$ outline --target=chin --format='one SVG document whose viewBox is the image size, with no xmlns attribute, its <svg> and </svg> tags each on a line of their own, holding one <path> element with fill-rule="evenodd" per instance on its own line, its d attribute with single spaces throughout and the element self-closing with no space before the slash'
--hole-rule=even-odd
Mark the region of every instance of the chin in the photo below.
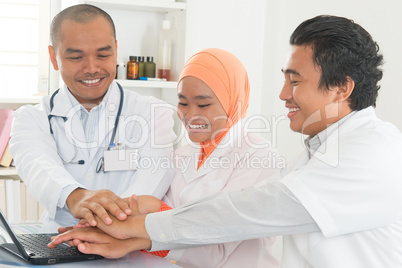
<svg viewBox="0 0 402 268">
<path fill-rule="evenodd" d="M 207 141 L 209 140 L 201 137 L 192 137 L 190 134 L 189 136 L 190 140 L 195 143 L 201 143 Z"/>
<path fill-rule="evenodd" d="M 290 129 L 295 132 L 300 133 L 302 133 L 302 129 L 300 127 L 292 125 L 291 123 L 290 125 Z"/>
</svg>

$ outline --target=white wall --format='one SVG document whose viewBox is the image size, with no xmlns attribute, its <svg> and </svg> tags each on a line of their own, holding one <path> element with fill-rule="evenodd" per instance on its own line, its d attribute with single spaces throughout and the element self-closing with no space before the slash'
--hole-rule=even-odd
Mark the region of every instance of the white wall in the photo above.
<svg viewBox="0 0 402 268">
<path fill-rule="evenodd" d="M 299 134 L 291 132 L 288 126 L 289 122 L 285 117 L 287 112 L 282 102 L 278 97 L 284 79 L 280 70 L 288 50 L 288 40 L 293 30 L 303 21 L 317 15 L 328 14 L 348 17 L 363 26 L 379 44 L 385 59 L 384 74 L 377 104 L 377 112 L 379 117 L 395 124 L 402 130 L 402 121 L 398 107 L 398 103 L 402 98 L 402 88 L 400 91 L 398 80 L 401 72 L 400 63 L 402 63 L 402 32 L 399 28 L 402 23 L 402 17 L 399 13 L 398 0 L 384 0 L 380 2 L 376 0 L 342 0 L 334 1 L 312 0 L 284 0 L 278 1 L 266 0 L 187 0 L 188 5 L 186 37 L 186 58 L 204 47 L 219 47 L 230 51 L 240 58 L 248 71 L 251 85 L 251 98 L 248 116 L 263 114 L 271 124 L 265 130 L 271 134 L 265 134 L 278 148 L 285 157 L 291 159 L 295 151 L 301 149 L 302 138 Z"/>
<path fill-rule="evenodd" d="M 241 1 L 225 0 L 187 0 L 187 9 L 186 50 L 186 59 L 203 48 L 215 47 L 224 49 L 236 55 L 243 63 L 248 71 L 250 82 L 253 89 L 250 98 L 251 105 L 248 110 L 249 114 L 261 113 L 261 104 L 260 99 L 262 84 L 263 68 L 262 55 L 265 25 L 264 22 L 264 9 L 265 5 L 264 1 L 256 0 Z"/>
</svg>

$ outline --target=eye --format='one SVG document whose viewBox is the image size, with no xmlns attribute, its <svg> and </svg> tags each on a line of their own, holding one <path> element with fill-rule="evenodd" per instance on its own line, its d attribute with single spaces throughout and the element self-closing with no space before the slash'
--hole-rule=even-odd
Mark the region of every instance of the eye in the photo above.
<svg viewBox="0 0 402 268">
<path fill-rule="evenodd" d="M 83 58 L 81 57 L 83 56 L 78 56 L 76 57 L 68 57 L 69 60 L 77 61 Z"/>
<path fill-rule="evenodd" d="M 300 82 L 298 81 L 290 81 L 290 84 L 292 85 L 296 85 Z"/>
<path fill-rule="evenodd" d="M 178 105 L 183 106 L 187 106 L 188 104 L 180 102 L 179 101 Z"/>
<path fill-rule="evenodd" d="M 109 57 L 111 55 L 98 55 L 99 58 L 104 59 Z"/>
<path fill-rule="evenodd" d="M 209 106 L 212 104 L 207 104 L 203 105 L 198 105 L 199 108 L 204 108 Z"/>
</svg>

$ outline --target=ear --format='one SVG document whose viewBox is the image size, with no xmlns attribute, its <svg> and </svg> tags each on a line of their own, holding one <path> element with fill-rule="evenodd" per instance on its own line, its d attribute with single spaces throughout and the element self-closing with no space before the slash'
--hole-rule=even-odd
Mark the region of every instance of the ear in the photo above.
<svg viewBox="0 0 402 268">
<path fill-rule="evenodd" d="M 337 88 L 337 99 L 339 102 L 346 101 L 352 93 L 355 85 L 354 81 L 350 78 L 352 77 L 347 76 L 346 78 L 347 80 L 345 83 Z"/>
<path fill-rule="evenodd" d="M 117 65 L 118 51 L 118 42 L 116 39 L 115 43 L 116 51 L 116 56 L 115 58 L 116 62 L 116 66 Z"/>
<path fill-rule="evenodd" d="M 59 69 L 57 62 L 57 58 L 56 53 L 53 46 L 49 45 L 48 47 L 48 51 L 51 63 L 52 63 L 54 70 L 58 71 Z"/>
</svg>

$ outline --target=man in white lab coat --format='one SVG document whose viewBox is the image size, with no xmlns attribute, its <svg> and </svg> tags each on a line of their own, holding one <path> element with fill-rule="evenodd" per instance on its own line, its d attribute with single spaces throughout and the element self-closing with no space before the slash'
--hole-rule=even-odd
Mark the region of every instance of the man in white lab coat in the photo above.
<svg viewBox="0 0 402 268">
<path fill-rule="evenodd" d="M 116 73 L 117 44 L 114 24 L 110 16 L 99 8 L 89 5 L 77 5 L 63 10 L 53 20 L 51 27 L 51 39 L 52 43 L 49 47 L 49 55 L 55 70 L 59 70 L 65 84 L 51 96 L 44 97 L 40 105 L 22 107 L 14 113 L 10 145 L 18 173 L 32 194 L 46 209 L 45 221 L 56 223 L 63 226 L 77 223 L 77 219 L 84 218 L 92 225 L 97 225 L 94 215 L 98 215 L 107 224 L 112 223 L 107 211 L 122 221 L 132 212 L 122 198 L 127 197 L 134 193 L 152 195 L 162 199 L 169 186 L 172 178 L 173 168 L 169 161 L 173 150 L 174 139 L 172 111 L 165 103 L 155 98 L 142 96 L 134 92 L 123 90 L 114 80 Z M 123 167 L 117 167 L 119 163 L 124 163 Z"/>
<path fill-rule="evenodd" d="M 146 238 L 152 240 L 152 250 L 180 248 L 190 245 L 204 245 L 284 234 L 283 268 L 336 268 L 351 267 L 355 268 L 402 267 L 402 173 L 400 167 L 402 160 L 402 134 L 395 126 L 377 118 L 374 109 L 379 88 L 378 83 L 382 77 L 381 65 L 383 58 L 377 44 L 366 30 L 349 19 L 333 16 L 317 16 L 300 24 L 290 38 L 291 50 L 282 71 L 285 77 L 285 82 L 280 96 L 289 110 L 290 128 L 294 131 L 309 135 L 305 142 L 307 150 L 297 162 L 295 169 L 278 181 L 262 183 L 239 192 L 223 193 L 191 202 L 172 210 L 145 215 L 129 216 L 127 220 L 114 222 L 111 227 L 101 224 L 99 228 L 117 238 Z M 52 242 L 51 247 L 66 240 L 79 239 L 87 242 L 79 244 L 81 252 L 102 254 L 107 251 L 109 256 L 122 249 L 103 242 L 108 240 L 108 236 L 76 229 L 61 235 Z M 136 202 L 132 199 L 131 208 L 136 210 Z"/>
</svg>

